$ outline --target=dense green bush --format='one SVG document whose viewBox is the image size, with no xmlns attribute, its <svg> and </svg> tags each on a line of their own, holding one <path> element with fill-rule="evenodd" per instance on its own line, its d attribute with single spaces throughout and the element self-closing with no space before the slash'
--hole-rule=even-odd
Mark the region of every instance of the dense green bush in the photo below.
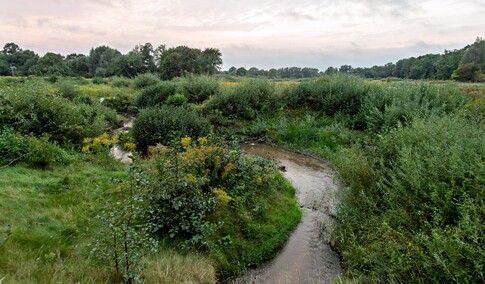
<svg viewBox="0 0 485 284">
<path fill-rule="evenodd" d="M 186 96 L 190 102 L 197 103 L 201 103 L 209 98 L 209 97 L 217 95 L 219 93 L 220 89 L 218 81 L 213 77 L 205 76 L 199 75 L 201 76 L 188 76 L 183 79 L 180 83 L 180 92 Z"/>
<path fill-rule="evenodd" d="M 102 103 L 105 106 L 115 110 L 118 112 L 131 113 L 133 113 L 135 110 L 134 100 L 128 94 L 124 93 L 119 93 L 114 95 L 105 97 Z"/>
<path fill-rule="evenodd" d="M 383 86 L 376 86 L 370 89 L 369 93 L 365 98 L 359 112 L 353 120 L 354 127 L 358 129 L 368 129 L 374 132 L 391 129 L 400 124 L 403 125 L 410 124 L 415 118 L 424 118 L 436 115 L 441 115 L 462 110 L 465 103 L 468 99 L 460 92 L 456 86 L 451 85 L 436 85 L 421 83 L 416 84 L 404 83 L 396 83 Z"/>
<path fill-rule="evenodd" d="M 219 94 L 215 96 L 205 104 L 204 109 L 205 113 L 218 112 L 225 116 L 230 116 L 248 119 L 254 119 L 259 114 L 274 108 L 271 104 L 271 100 L 274 95 L 274 88 L 267 80 L 250 80 L 243 82 L 240 86 L 234 87 L 226 88 Z"/>
<path fill-rule="evenodd" d="M 119 88 L 126 87 L 130 87 L 132 82 L 129 78 L 121 77 L 113 77 L 112 80 L 112 86 L 115 87 Z"/>
<path fill-rule="evenodd" d="M 133 87 L 136 89 L 142 89 L 152 85 L 154 85 L 161 81 L 156 76 L 151 73 L 145 73 L 137 76 L 133 79 Z"/>
<path fill-rule="evenodd" d="M 311 81 L 305 82 L 295 88 L 288 94 L 287 103 L 290 108 L 297 108 L 306 107 L 310 109 L 323 112 L 329 116 L 332 116 L 338 113 L 350 115 L 354 115 L 358 112 L 363 101 L 368 91 L 368 87 L 360 77 L 337 73 Z"/>
<path fill-rule="evenodd" d="M 337 153 L 334 164 L 351 189 L 343 199 L 343 205 L 338 215 L 337 246 L 343 258 L 343 263 L 353 276 L 369 281 L 398 282 L 404 278 L 412 282 L 480 282 L 484 280 L 485 254 L 485 228 L 482 223 L 485 218 L 483 187 L 485 179 L 485 168 L 483 163 L 485 155 L 485 131 L 482 125 L 456 117 L 444 116 L 413 120 L 409 127 L 399 127 L 370 141 L 359 148 Z"/>
<path fill-rule="evenodd" d="M 103 84 L 107 84 L 107 80 L 99 76 L 96 76 L 96 77 L 92 79 L 92 83 L 98 85 Z"/>
<path fill-rule="evenodd" d="M 78 97 L 81 93 L 79 89 L 73 84 L 69 82 L 62 82 L 58 84 L 58 90 L 60 95 L 65 98 L 72 100 Z"/>
<path fill-rule="evenodd" d="M 61 144 L 70 143 L 80 143 L 82 138 L 96 136 L 102 133 L 107 125 L 107 118 L 116 119 L 116 117 L 113 118 L 110 110 L 103 107 L 74 102 L 62 97 L 49 93 L 47 87 L 40 84 L 29 82 L 17 87 L 7 88 L 0 89 L 0 98 L 1 102 L 0 113 L 0 124 L 6 125 L 25 135 L 32 134 L 38 136 L 45 134 L 49 135 L 51 141 L 56 141 Z"/>
<path fill-rule="evenodd" d="M 133 172 L 139 188 L 146 192 L 150 207 L 146 214 L 148 222 L 154 231 L 184 248 L 205 250 L 216 258 L 222 271 L 225 276 L 240 272 L 249 264 L 262 263 L 273 255 L 285 242 L 287 236 L 298 222 L 301 215 L 294 199 L 294 191 L 277 170 L 272 162 L 259 158 L 243 154 L 237 149 L 214 145 L 205 136 L 194 141 L 189 137 L 183 137 L 170 147 L 159 146 L 151 150 L 152 159 L 146 162 L 144 166 Z"/>
<path fill-rule="evenodd" d="M 188 101 L 186 96 L 176 93 L 178 94 L 170 95 L 166 100 L 166 104 L 170 106 L 181 106 L 186 105 Z"/>
<path fill-rule="evenodd" d="M 142 90 L 140 94 L 136 99 L 135 104 L 139 109 L 161 105 L 166 101 L 168 97 L 175 94 L 177 88 L 175 84 L 167 81 L 163 81 L 153 85 L 151 85 Z"/>
<path fill-rule="evenodd" d="M 207 135 L 210 131 L 210 123 L 196 112 L 183 107 L 178 107 L 162 106 L 159 107 L 143 109 L 139 114 L 134 123 L 133 128 L 133 132 L 137 147 L 142 153 L 147 153 L 147 147 L 159 143 L 166 145 L 175 138 L 186 136 L 197 137 Z"/>
<path fill-rule="evenodd" d="M 0 155 L 2 158 L 2 165 L 10 165 L 22 162 L 32 166 L 36 166 L 44 168 L 50 167 L 57 164 L 61 164 L 70 162 L 71 158 L 69 154 L 55 143 L 49 141 L 48 136 L 42 136 L 39 138 L 31 136 L 23 136 L 8 128 L 0 129 Z"/>
</svg>

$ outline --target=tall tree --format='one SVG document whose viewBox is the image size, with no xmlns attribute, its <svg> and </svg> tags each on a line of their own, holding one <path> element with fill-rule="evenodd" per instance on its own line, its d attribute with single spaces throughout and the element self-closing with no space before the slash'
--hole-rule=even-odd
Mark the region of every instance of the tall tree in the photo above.
<svg viewBox="0 0 485 284">
<path fill-rule="evenodd" d="M 136 55 L 141 57 L 142 64 L 144 69 L 140 71 L 143 73 L 148 72 L 156 72 L 156 68 L 155 55 L 156 51 L 153 47 L 151 43 L 146 43 L 143 45 L 139 44 L 130 52 L 131 56 Z"/>
<path fill-rule="evenodd" d="M 464 54 L 466 50 L 469 46 L 462 49 L 456 49 L 451 51 L 449 50 L 445 50 L 444 54 L 442 54 L 436 63 L 436 79 L 445 80 L 450 80 L 452 75 L 453 71 L 457 69 L 460 63 L 460 61 Z"/>
<path fill-rule="evenodd" d="M 33 74 L 42 76 L 47 75 L 67 75 L 68 69 L 65 60 L 64 62 L 64 58 L 61 54 L 57 54 L 50 52 L 48 52 L 38 60 L 36 64 L 31 68 Z"/>
<path fill-rule="evenodd" d="M 88 63 L 90 74 L 93 77 L 97 76 L 98 77 L 104 77 L 112 75 L 109 71 L 110 64 L 114 61 L 115 58 L 122 54 L 117 50 L 107 46 L 100 46 L 90 50 L 90 53 L 88 59 Z"/>
<path fill-rule="evenodd" d="M 205 74 L 212 75 L 219 71 L 222 64 L 222 55 L 219 49 L 213 48 L 206 48 L 199 54 L 197 59 L 198 65 L 198 67 L 200 71 L 199 73 Z"/>
<path fill-rule="evenodd" d="M 90 73 L 89 70 L 88 59 L 85 55 L 81 54 L 72 53 L 72 54 L 67 55 L 65 60 L 68 68 L 68 73 L 70 76 L 89 77 Z"/>
<path fill-rule="evenodd" d="M 4 47 L 1 52 L 4 56 L 4 64 L 6 64 L 10 70 L 15 70 L 17 75 L 28 75 L 31 67 L 35 65 L 39 57 L 33 51 L 27 50 L 22 50 L 17 44 L 13 43 L 7 43 Z"/>
</svg>

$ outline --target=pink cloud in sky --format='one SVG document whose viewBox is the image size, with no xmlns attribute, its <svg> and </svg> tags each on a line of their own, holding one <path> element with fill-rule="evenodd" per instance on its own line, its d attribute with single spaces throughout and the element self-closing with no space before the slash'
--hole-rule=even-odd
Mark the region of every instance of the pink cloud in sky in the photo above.
<svg viewBox="0 0 485 284">
<path fill-rule="evenodd" d="M 446 48 L 460 48 L 474 41 L 477 36 L 483 36 L 485 5 L 480 1 L 396 0 L 333 1 L 303 0 L 299 1 L 279 0 L 261 1 L 251 0 L 227 1 L 191 0 L 168 0 L 164 1 L 134 0 L 119 1 L 105 0 L 20 0 L 12 1 L 0 0 L 0 43 L 15 42 L 25 49 L 31 49 L 40 54 L 50 51 L 65 54 L 76 52 L 86 54 L 93 46 L 108 45 L 124 52 L 131 50 L 136 44 L 150 42 L 156 46 L 162 44 L 169 46 L 186 45 L 199 48 L 214 47 L 222 50 L 225 69 L 231 66 L 255 66 L 259 68 L 291 66 L 308 66 L 322 69 L 330 65 L 350 64 L 354 66 L 366 66 L 385 63 L 409 56 L 441 52 Z"/>
</svg>

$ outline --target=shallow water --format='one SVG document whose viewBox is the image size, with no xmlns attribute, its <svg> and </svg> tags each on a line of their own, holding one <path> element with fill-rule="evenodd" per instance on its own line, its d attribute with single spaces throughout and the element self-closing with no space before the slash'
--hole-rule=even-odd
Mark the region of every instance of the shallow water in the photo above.
<svg viewBox="0 0 485 284">
<path fill-rule="evenodd" d="M 293 185 L 296 189 L 296 196 L 303 212 L 302 220 L 290 237 L 285 246 L 275 259 L 259 268 L 250 270 L 242 276 L 230 282 L 234 283 L 329 283 L 343 272 L 338 257 L 329 244 L 329 235 L 332 228 L 336 205 L 336 194 L 338 186 L 334 179 L 332 171 L 322 162 L 317 159 L 266 145 L 260 144 L 251 145 L 245 144 L 241 146 L 244 152 L 276 160 L 280 165 L 285 167 L 284 175 Z"/>
<path fill-rule="evenodd" d="M 131 157 L 132 153 L 133 152 L 126 152 L 122 150 L 121 146 L 117 145 L 114 145 L 110 150 L 110 154 L 116 159 L 126 163 L 131 163 L 132 161 Z M 127 122 L 124 123 L 122 127 L 116 130 L 120 133 L 125 133 L 129 131 L 133 126 L 134 118 L 130 118 Z"/>
</svg>

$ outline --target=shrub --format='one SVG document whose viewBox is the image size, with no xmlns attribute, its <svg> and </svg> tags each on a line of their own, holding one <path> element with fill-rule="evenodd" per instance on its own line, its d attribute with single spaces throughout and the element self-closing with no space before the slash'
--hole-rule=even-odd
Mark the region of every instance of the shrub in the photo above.
<svg viewBox="0 0 485 284">
<path fill-rule="evenodd" d="M 136 76 L 133 80 L 133 87 L 136 89 L 143 89 L 149 86 L 157 84 L 160 80 L 154 75 L 151 73 L 146 73 Z"/>
<path fill-rule="evenodd" d="M 318 111 L 322 111 L 330 117 L 338 113 L 353 115 L 357 113 L 367 93 L 367 88 L 364 82 L 360 77 L 338 73 L 326 76 L 315 80 L 303 83 L 293 89 L 287 98 L 288 106 L 292 108 L 297 108 L 306 107 Z"/>
<path fill-rule="evenodd" d="M 72 160 L 69 154 L 55 143 L 49 141 L 48 136 L 43 136 L 39 138 L 31 136 L 23 136 L 8 128 L 4 128 L 0 130 L 0 156 L 2 156 L 4 165 L 10 165 L 15 163 L 24 162 L 32 166 L 36 166 L 44 168 L 47 168 L 60 163 L 68 163 Z"/>
<path fill-rule="evenodd" d="M 112 109 L 114 109 L 118 112 L 120 112 L 131 113 L 135 111 L 134 100 L 127 94 L 123 93 L 119 93 L 112 96 L 108 96 L 103 100 L 102 105 L 103 105 Z"/>
<path fill-rule="evenodd" d="M 102 84 L 107 84 L 107 80 L 99 76 L 98 78 L 98 76 L 92 79 L 92 83 L 97 85 Z M 99 67 L 98 69 L 100 69 Z"/>
<path fill-rule="evenodd" d="M 176 93 L 178 94 L 171 95 L 167 98 L 166 103 L 167 105 L 172 106 L 181 106 L 186 105 L 188 101 L 186 97 L 184 95 L 180 94 Z"/>
<path fill-rule="evenodd" d="M 72 143 L 76 144 L 81 142 L 82 138 L 95 136 L 101 134 L 107 125 L 106 119 L 110 116 L 110 111 L 106 108 L 94 105 L 88 105 L 71 101 L 67 99 L 50 94 L 42 85 L 27 83 L 17 88 L 8 89 L 2 97 L 3 102 L 0 114 L 0 123 L 15 129 L 15 131 L 25 135 L 32 135 L 40 136 L 43 134 L 48 134 L 51 141 L 56 141 L 61 144 Z"/>
<path fill-rule="evenodd" d="M 23 160 L 27 154 L 29 150 L 28 148 L 29 144 L 27 139 L 19 134 L 15 133 L 11 128 L 0 128 L 0 155 L 2 158 L 2 164 L 12 164 L 19 161 Z"/>
<path fill-rule="evenodd" d="M 206 136 L 196 140 L 186 136 L 172 143 L 172 147 L 158 146 L 151 149 L 152 159 L 146 161 L 143 168 L 139 167 L 133 174 L 140 189 L 146 192 L 150 206 L 145 215 L 154 230 L 161 236 L 171 241 L 172 245 L 190 249 L 202 249 L 215 257 L 226 276 L 242 271 L 249 264 L 262 263 L 273 255 L 277 249 L 283 245 L 288 235 L 299 221 L 301 216 L 294 198 L 294 191 L 276 169 L 274 163 L 260 158 L 243 154 L 238 150 L 212 144 Z"/>
<path fill-rule="evenodd" d="M 74 85 L 70 83 L 66 82 L 62 82 L 58 85 L 58 89 L 61 96 L 68 99 L 72 100 L 78 97 L 81 93 L 79 89 Z"/>
<path fill-rule="evenodd" d="M 130 87 L 132 81 L 130 79 L 123 77 L 113 77 L 112 80 L 112 86 L 115 87 L 119 88 L 124 87 Z"/>
<path fill-rule="evenodd" d="M 124 182 L 117 180 L 110 186 L 104 186 L 104 190 L 105 194 L 100 199 L 98 206 L 94 212 L 95 220 L 91 229 L 95 232 L 92 237 L 92 241 L 89 246 L 90 250 L 90 257 L 100 265 L 105 266 L 109 266 L 115 273 L 115 278 L 124 279 L 126 283 L 143 283 L 142 272 L 144 265 L 143 257 L 147 255 L 158 251 L 159 245 L 155 238 L 153 238 L 149 231 L 149 227 L 143 221 L 143 215 L 146 211 L 145 193 L 134 186 L 135 182 Z"/>
<path fill-rule="evenodd" d="M 155 85 L 151 85 L 142 90 L 140 94 L 136 99 L 135 103 L 136 107 L 140 108 L 145 108 L 163 104 L 167 99 L 170 96 L 174 95 L 176 92 L 176 85 L 172 82 L 159 82 L 159 83 Z"/>
<path fill-rule="evenodd" d="M 268 81 L 262 80 L 248 80 L 241 85 L 233 88 L 227 88 L 220 94 L 215 96 L 205 104 L 204 109 L 205 113 L 218 112 L 225 116 L 233 116 L 248 119 L 254 119 L 258 114 L 270 109 L 270 102 L 271 98 L 274 94 L 274 88 Z"/>
<path fill-rule="evenodd" d="M 352 188 L 343 199 L 343 205 L 338 213 L 337 246 L 344 260 L 344 264 L 355 277 L 362 277 L 364 281 L 394 282 L 404 278 L 414 282 L 480 282 L 485 276 L 482 269 L 476 269 L 484 266 L 485 243 L 482 237 L 485 233 L 483 222 L 485 218 L 483 188 L 485 173 L 483 162 L 485 155 L 485 133 L 483 125 L 457 117 L 442 116 L 425 119 L 416 119 L 407 127 L 398 127 L 349 152 L 340 152 L 337 156 L 346 156 L 348 163 L 358 163 L 352 170 L 345 162 L 336 164 Z"/>
<path fill-rule="evenodd" d="M 191 75 L 184 78 L 180 83 L 180 92 L 186 96 L 187 96 L 189 102 L 200 103 L 206 100 L 211 96 L 216 96 L 219 92 L 219 86 L 218 81 L 214 77 L 204 76 L 195 76 Z"/>
<path fill-rule="evenodd" d="M 39 138 L 33 137 L 28 137 L 28 153 L 25 160 L 31 165 L 40 167 L 44 168 L 48 168 L 54 165 L 64 164 L 69 163 L 72 159 L 66 151 L 58 146 L 56 142 L 50 142 L 48 136 L 45 135 Z"/>
<path fill-rule="evenodd" d="M 163 106 L 159 108 L 148 108 L 141 111 L 135 121 L 133 127 L 133 132 L 137 147 L 142 153 L 146 154 L 148 145 L 155 145 L 159 143 L 166 145 L 175 138 L 186 136 L 197 137 L 207 135 L 210 131 L 210 123 L 196 112 L 183 107 L 175 107 Z"/>
<path fill-rule="evenodd" d="M 424 118 L 436 115 L 440 116 L 448 113 L 455 112 L 462 109 L 467 99 L 456 87 L 447 85 L 443 86 L 422 83 L 418 84 L 400 83 L 389 85 L 371 88 L 369 93 L 364 100 L 361 108 L 354 121 L 354 127 L 360 129 L 368 129 L 376 133 L 384 130 L 388 130 L 397 126 L 410 124 L 415 118 Z"/>
</svg>

